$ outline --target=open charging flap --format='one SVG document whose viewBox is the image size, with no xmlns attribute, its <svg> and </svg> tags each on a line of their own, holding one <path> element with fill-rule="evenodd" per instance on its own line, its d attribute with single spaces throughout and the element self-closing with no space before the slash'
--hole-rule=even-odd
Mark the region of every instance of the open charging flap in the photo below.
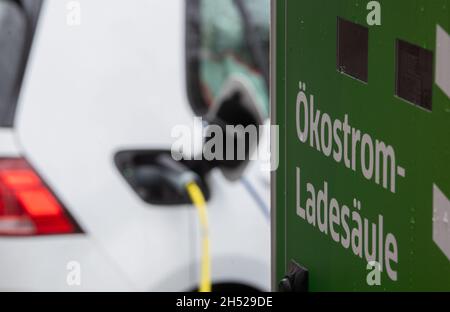
<svg viewBox="0 0 450 312">
<path fill-rule="evenodd" d="M 263 122 L 263 115 L 257 104 L 258 102 L 255 92 L 250 81 L 242 75 L 232 75 L 224 85 L 222 91 L 205 117 L 208 124 L 205 133 L 205 146 L 203 150 L 204 154 L 209 152 L 208 146 L 214 145 L 217 157 L 210 161 L 212 166 L 220 169 L 228 180 L 233 181 L 238 180 L 242 175 L 249 162 L 252 155 L 256 152 L 260 136 L 260 126 Z M 222 140 L 217 139 L 217 130 L 221 130 Z M 209 159 L 210 155 L 204 155 L 204 158 Z M 211 145 L 210 140 L 215 140 Z"/>
</svg>

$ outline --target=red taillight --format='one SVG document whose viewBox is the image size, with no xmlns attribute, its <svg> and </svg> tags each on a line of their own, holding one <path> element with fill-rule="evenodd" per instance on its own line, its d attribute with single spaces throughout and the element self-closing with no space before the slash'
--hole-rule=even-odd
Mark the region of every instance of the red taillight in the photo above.
<svg viewBox="0 0 450 312">
<path fill-rule="evenodd" d="M 0 235 L 39 235 L 62 234 L 79 233 L 78 228 L 65 211 L 61 204 L 55 197 L 27 162 L 23 159 L 0 159 Z"/>
</svg>

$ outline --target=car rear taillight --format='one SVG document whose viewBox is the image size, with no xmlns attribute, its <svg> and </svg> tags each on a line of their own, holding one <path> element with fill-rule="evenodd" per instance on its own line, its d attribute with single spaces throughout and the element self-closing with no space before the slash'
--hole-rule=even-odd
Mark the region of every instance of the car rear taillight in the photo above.
<svg viewBox="0 0 450 312">
<path fill-rule="evenodd" d="M 0 158 L 0 235 L 21 236 L 40 235 L 63 234 L 80 233 L 79 228 L 60 203 L 24 158 Z"/>
</svg>

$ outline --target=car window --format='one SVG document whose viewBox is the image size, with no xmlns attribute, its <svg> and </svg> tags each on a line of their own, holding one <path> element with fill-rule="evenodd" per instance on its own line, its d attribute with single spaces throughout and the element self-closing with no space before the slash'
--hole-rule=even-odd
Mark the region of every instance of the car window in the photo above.
<svg viewBox="0 0 450 312">
<path fill-rule="evenodd" d="M 15 109 L 25 67 L 38 14 L 42 0 L 29 0 L 19 1 L 5 0 L 0 2 L 0 102 L 0 127 L 10 127 L 13 123 Z"/>
<path fill-rule="evenodd" d="M 263 115 L 268 116 L 268 79 L 269 57 L 269 33 L 270 5 L 269 0 L 217 0 L 213 1 L 203 0 L 187 0 L 187 66 L 188 92 L 192 106 L 197 113 L 202 114 L 206 113 L 220 95 L 224 87 L 231 77 L 238 76 L 245 79 L 256 95 L 259 109 Z"/>
</svg>

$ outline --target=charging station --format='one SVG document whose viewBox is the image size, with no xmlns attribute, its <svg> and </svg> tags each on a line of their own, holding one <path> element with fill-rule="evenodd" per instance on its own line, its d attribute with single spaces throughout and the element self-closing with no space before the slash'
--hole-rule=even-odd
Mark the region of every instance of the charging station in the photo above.
<svg viewBox="0 0 450 312">
<path fill-rule="evenodd" d="M 272 79 L 271 83 L 272 123 L 279 126 L 279 167 L 272 177 L 273 288 L 286 291 L 450 291 L 450 285 L 450 48 L 450 0 L 398 0 L 394 1 L 340 0 L 272 0 Z"/>
</svg>

